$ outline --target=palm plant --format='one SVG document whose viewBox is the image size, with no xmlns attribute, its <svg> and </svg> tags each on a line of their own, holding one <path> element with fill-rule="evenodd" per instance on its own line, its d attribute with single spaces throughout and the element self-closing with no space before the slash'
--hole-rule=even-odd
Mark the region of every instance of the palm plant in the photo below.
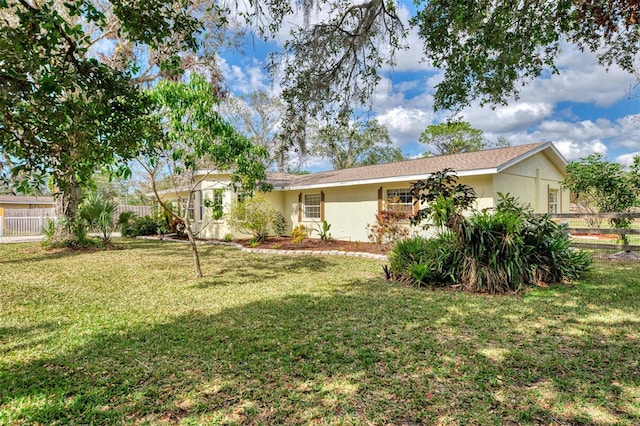
<svg viewBox="0 0 640 426">
<path fill-rule="evenodd" d="M 109 244 L 112 232 L 117 228 L 117 224 L 114 219 L 117 208 L 117 203 L 105 198 L 98 193 L 90 193 L 83 201 L 79 209 L 79 217 L 88 223 L 89 228 L 100 234 L 103 244 Z"/>
</svg>

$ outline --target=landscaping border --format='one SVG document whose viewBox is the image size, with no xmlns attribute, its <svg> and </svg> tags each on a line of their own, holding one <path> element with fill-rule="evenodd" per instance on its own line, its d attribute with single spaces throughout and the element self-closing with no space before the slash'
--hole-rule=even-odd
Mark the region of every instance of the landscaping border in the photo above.
<svg viewBox="0 0 640 426">
<path fill-rule="evenodd" d="M 216 245 L 220 246 L 233 247 L 241 251 L 249 253 L 275 254 L 286 255 L 325 255 L 355 257 L 359 257 L 384 261 L 388 260 L 387 255 L 362 252 L 353 252 L 338 250 L 323 251 L 315 250 L 289 250 L 267 249 L 245 247 L 240 244 L 230 242 L 218 241 L 207 241 L 199 240 L 196 244 L 203 245 Z M 141 236 L 137 238 L 165 241 L 184 243 L 189 243 L 188 240 L 165 237 Z"/>
</svg>

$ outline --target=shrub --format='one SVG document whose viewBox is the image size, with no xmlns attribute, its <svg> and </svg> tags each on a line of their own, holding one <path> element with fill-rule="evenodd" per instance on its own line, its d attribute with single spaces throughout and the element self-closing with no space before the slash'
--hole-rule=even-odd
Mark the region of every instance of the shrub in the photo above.
<svg viewBox="0 0 640 426">
<path fill-rule="evenodd" d="M 284 215 L 280 211 L 276 211 L 272 224 L 274 233 L 278 236 L 282 237 L 287 235 L 288 233 L 287 231 L 288 225 L 287 221 Z"/>
<path fill-rule="evenodd" d="M 183 219 L 177 217 L 173 217 L 170 222 L 169 224 L 168 231 L 170 233 L 175 234 L 180 237 L 184 236 L 186 228 L 186 225 Z"/>
<path fill-rule="evenodd" d="M 159 230 L 164 224 L 163 220 L 159 220 L 157 217 L 145 216 L 143 217 L 137 217 L 130 221 L 121 225 L 121 232 L 123 236 L 133 238 L 138 236 L 155 235 L 159 234 Z"/>
<path fill-rule="evenodd" d="M 369 240 L 377 245 L 394 242 L 401 239 L 406 238 L 409 234 L 409 229 L 407 225 L 407 222 L 411 215 L 404 211 L 382 210 L 375 214 L 376 221 L 373 225 L 369 224 L 366 227 Z"/>
<path fill-rule="evenodd" d="M 321 223 L 317 224 L 316 231 L 318 234 L 321 241 L 325 243 L 329 242 L 331 239 L 331 235 L 329 232 L 331 225 L 325 220 Z"/>
<path fill-rule="evenodd" d="M 532 283 L 549 283 L 566 281 L 578 278 L 591 267 L 592 259 L 588 253 L 582 250 L 575 250 L 570 247 L 570 236 L 563 230 L 564 226 L 553 221 L 548 214 L 539 217 L 531 216 L 528 224 L 524 231 L 524 240 L 528 250 L 528 261 L 531 266 L 531 274 L 529 278 Z"/>
<path fill-rule="evenodd" d="M 455 284 L 458 278 L 460 261 L 463 253 L 456 247 L 454 234 L 447 232 L 443 232 L 432 238 L 417 236 L 398 241 L 389 252 L 389 271 L 394 279 L 420 286 L 443 286 Z"/>
<path fill-rule="evenodd" d="M 500 293 L 521 290 L 528 282 L 528 262 L 522 232 L 525 219 L 513 212 L 498 210 L 493 214 L 487 212 L 477 213 L 469 219 L 465 237 L 464 258 L 460 276 L 461 283 L 470 290 L 479 292 Z"/>
<path fill-rule="evenodd" d="M 116 223 L 122 233 L 123 228 L 129 225 L 138 217 L 136 213 L 132 211 L 126 210 L 127 211 L 122 211 L 119 215 Z"/>
<path fill-rule="evenodd" d="M 412 189 L 412 195 L 428 205 L 412 219 L 412 224 L 418 224 L 424 220 L 428 221 L 427 227 L 432 224 L 449 229 L 447 240 L 443 240 L 443 233 L 432 244 L 412 241 L 405 245 L 397 244 L 390 256 L 390 270 L 393 275 L 419 284 L 448 283 L 459 283 L 468 290 L 480 292 L 499 293 L 521 290 L 525 285 L 560 282 L 580 277 L 589 267 L 592 259 L 585 252 L 573 249 L 561 226 L 552 221 L 548 215 L 536 216 L 531 209 L 522 205 L 513 197 L 499 193 L 500 198 L 494 213 L 476 212 L 468 219 L 462 214 L 474 204 L 475 194 L 469 187 L 457 183 L 457 178 L 448 170 L 434 174 L 429 179 L 415 183 Z"/>
<path fill-rule="evenodd" d="M 302 223 L 294 228 L 291 235 L 293 243 L 297 245 L 299 245 L 306 239 L 308 235 L 308 230 Z"/>
<path fill-rule="evenodd" d="M 255 240 L 262 241 L 267 238 L 269 228 L 276 218 L 277 211 L 268 199 L 262 194 L 258 193 L 252 197 L 239 202 L 234 203 L 226 216 L 228 225 L 233 229 L 247 234 L 251 234 Z"/>
<path fill-rule="evenodd" d="M 55 229 L 56 223 L 53 219 L 47 218 L 41 230 L 41 232 L 44 236 L 44 240 L 47 241 L 52 241 L 55 235 Z"/>
<path fill-rule="evenodd" d="M 42 244 L 44 248 L 63 248 L 82 249 L 96 246 L 96 241 L 92 240 L 88 237 L 88 225 L 86 221 L 78 215 L 75 219 L 71 220 L 64 218 L 58 218 L 57 223 L 49 220 L 45 234 L 45 238 Z M 56 226 L 61 226 L 65 228 L 70 237 L 63 240 L 55 241 Z"/>
</svg>

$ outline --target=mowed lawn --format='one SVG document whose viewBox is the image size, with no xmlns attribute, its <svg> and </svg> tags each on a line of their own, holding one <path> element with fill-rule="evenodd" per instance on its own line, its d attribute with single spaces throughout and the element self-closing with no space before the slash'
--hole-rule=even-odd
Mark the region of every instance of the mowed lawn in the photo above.
<svg viewBox="0 0 640 426">
<path fill-rule="evenodd" d="M 528 290 L 524 295 L 490 296 L 439 290 L 424 290 L 384 282 L 380 261 L 344 257 L 247 254 L 233 249 L 207 246 L 200 249 L 205 279 L 195 280 L 189 247 L 177 243 L 117 240 L 122 249 L 73 254 L 42 251 L 37 244 L 0 245 L 0 424 L 373 424 L 377 425 L 456 424 L 607 424 L 640 425 L 640 265 L 598 263 L 586 279 L 569 285 Z"/>
</svg>

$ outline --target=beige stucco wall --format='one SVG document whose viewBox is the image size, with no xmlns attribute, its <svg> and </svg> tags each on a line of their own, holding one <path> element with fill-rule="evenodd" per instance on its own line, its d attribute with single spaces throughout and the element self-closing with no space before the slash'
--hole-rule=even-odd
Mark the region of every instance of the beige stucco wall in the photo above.
<svg viewBox="0 0 640 426">
<path fill-rule="evenodd" d="M 325 195 L 325 214 L 324 218 L 331 226 L 330 232 L 333 238 L 354 241 L 368 241 L 366 230 L 366 224 L 374 222 L 377 209 L 377 197 L 379 185 L 359 185 L 354 186 L 326 188 L 322 189 Z M 303 197 L 308 194 L 320 194 L 321 189 L 308 189 L 310 190 L 287 191 L 285 198 L 286 217 L 291 219 L 294 226 L 301 223 L 308 228 L 315 229 L 320 221 L 318 220 L 304 218 L 304 214 L 301 222 L 298 221 L 298 197 L 301 192 Z M 311 237 L 317 237 L 317 233 L 312 233 Z"/>
<path fill-rule="evenodd" d="M 282 212 L 287 220 L 289 232 L 300 223 L 313 230 L 318 226 L 320 220 L 303 218 L 299 222 L 299 195 L 304 201 L 304 195 L 324 193 L 324 218 L 331 226 L 330 232 L 333 238 L 356 241 L 368 241 L 367 224 L 373 224 L 378 207 L 378 190 L 382 187 L 384 199 L 388 190 L 409 188 L 412 182 L 405 182 L 368 184 L 329 187 L 313 189 L 275 190 L 265 194 L 275 207 Z M 544 153 L 540 153 L 530 158 L 526 159 L 498 174 L 488 174 L 477 176 L 461 176 L 459 182 L 473 187 L 478 198 L 474 207 L 478 209 L 493 208 L 498 198 L 498 192 L 507 193 L 532 206 L 536 212 L 546 212 L 548 208 L 548 188 L 559 189 L 562 195 L 559 208 L 560 212 L 569 212 L 569 192 L 561 189 L 559 181 L 564 177 L 563 172 L 554 165 Z M 199 214 L 200 196 L 212 200 L 215 189 L 224 189 L 223 205 L 226 212 L 236 196 L 228 186 L 228 176 L 220 175 L 201 181 L 196 194 L 194 230 L 199 232 L 199 237 L 222 239 L 229 233 L 236 237 L 248 237 L 228 228 L 223 219 L 215 221 L 211 220 L 211 211 L 207 208 L 203 208 L 203 218 Z M 411 227 L 411 233 L 425 233 L 418 227 Z M 311 237 L 318 237 L 317 233 L 312 232 Z"/>
<path fill-rule="evenodd" d="M 560 182 L 564 177 L 564 173 L 555 166 L 543 152 L 517 164 L 494 176 L 494 196 L 497 201 L 499 192 L 516 197 L 523 203 L 530 205 L 536 213 L 548 213 L 548 197 L 549 189 L 557 189 L 561 195 L 557 212 L 568 213 L 570 208 L 569 191 L 561 187 Z"/>
<path fill-rule="evenodd" d="M 395 183 L 372 184 L 332 187 L 320 189 L 309 189 L 285 192 L 285 216 L 291 220 L 294 226 L 300 223 L 311 229 L 315 229 L 320 221 L 302 218 L 302 222 L 298 222 L 298 204 L 299 194 L 302 194 L 302 200 L 306 194 L 318 194 L 322 191 L 325 196 L 325 214 L 324 218 L 331 226 L 330 232 L 333 238 L 356 241 L 369 241 L 366 224 L 374 224 L 378 206 L 378 191 L 382 186 L 383 202 L 386 197 L 387 190 L 394 189 L 408 189 L 411 185 L 411 181 L 403 181 Z M 493 201 L 491 197 L 493 189 L 491 176 L 482 176 L 478 177 L 463 177 L 459 181 L 475 188 L 478 196 L 477 207 L 482 208 L 493 206 Z M 420 227 L 409 227 L 412 234 L 419 233 L 424 233 Z M 312 233 L 311 237 L 317 237 L 317 233 Z"/>
<path fill-rule="evenodd" d="M 210 239 L 224 239 L 226 235 L 230 234 L 235 238 L 249 238 L 250 235 L 239 232 L 228 227 L 223 217 L 217 221 L 212 218 L 212 208 L 202 207 L 202 214 L 200 214 L 200 205 L 201 201 L 200 196 L 204 199 L 213 200 L 215 190 L 223 190 L 223 212 L 227 213 L 237 198 L 237 194 L 229 187 L 229 182 L 228 177 L 217 175 L 215 181 L 209 181 L 205 180 L 201 181 L 195 194 L 195 204 L 196 208 L 194 224 L 194 231 L 198 233 L 198 237 Z M 283 193 L 272 191 L 263 194 L 273 205 L 278 211 L 283 211 Z"/>
</svg>

